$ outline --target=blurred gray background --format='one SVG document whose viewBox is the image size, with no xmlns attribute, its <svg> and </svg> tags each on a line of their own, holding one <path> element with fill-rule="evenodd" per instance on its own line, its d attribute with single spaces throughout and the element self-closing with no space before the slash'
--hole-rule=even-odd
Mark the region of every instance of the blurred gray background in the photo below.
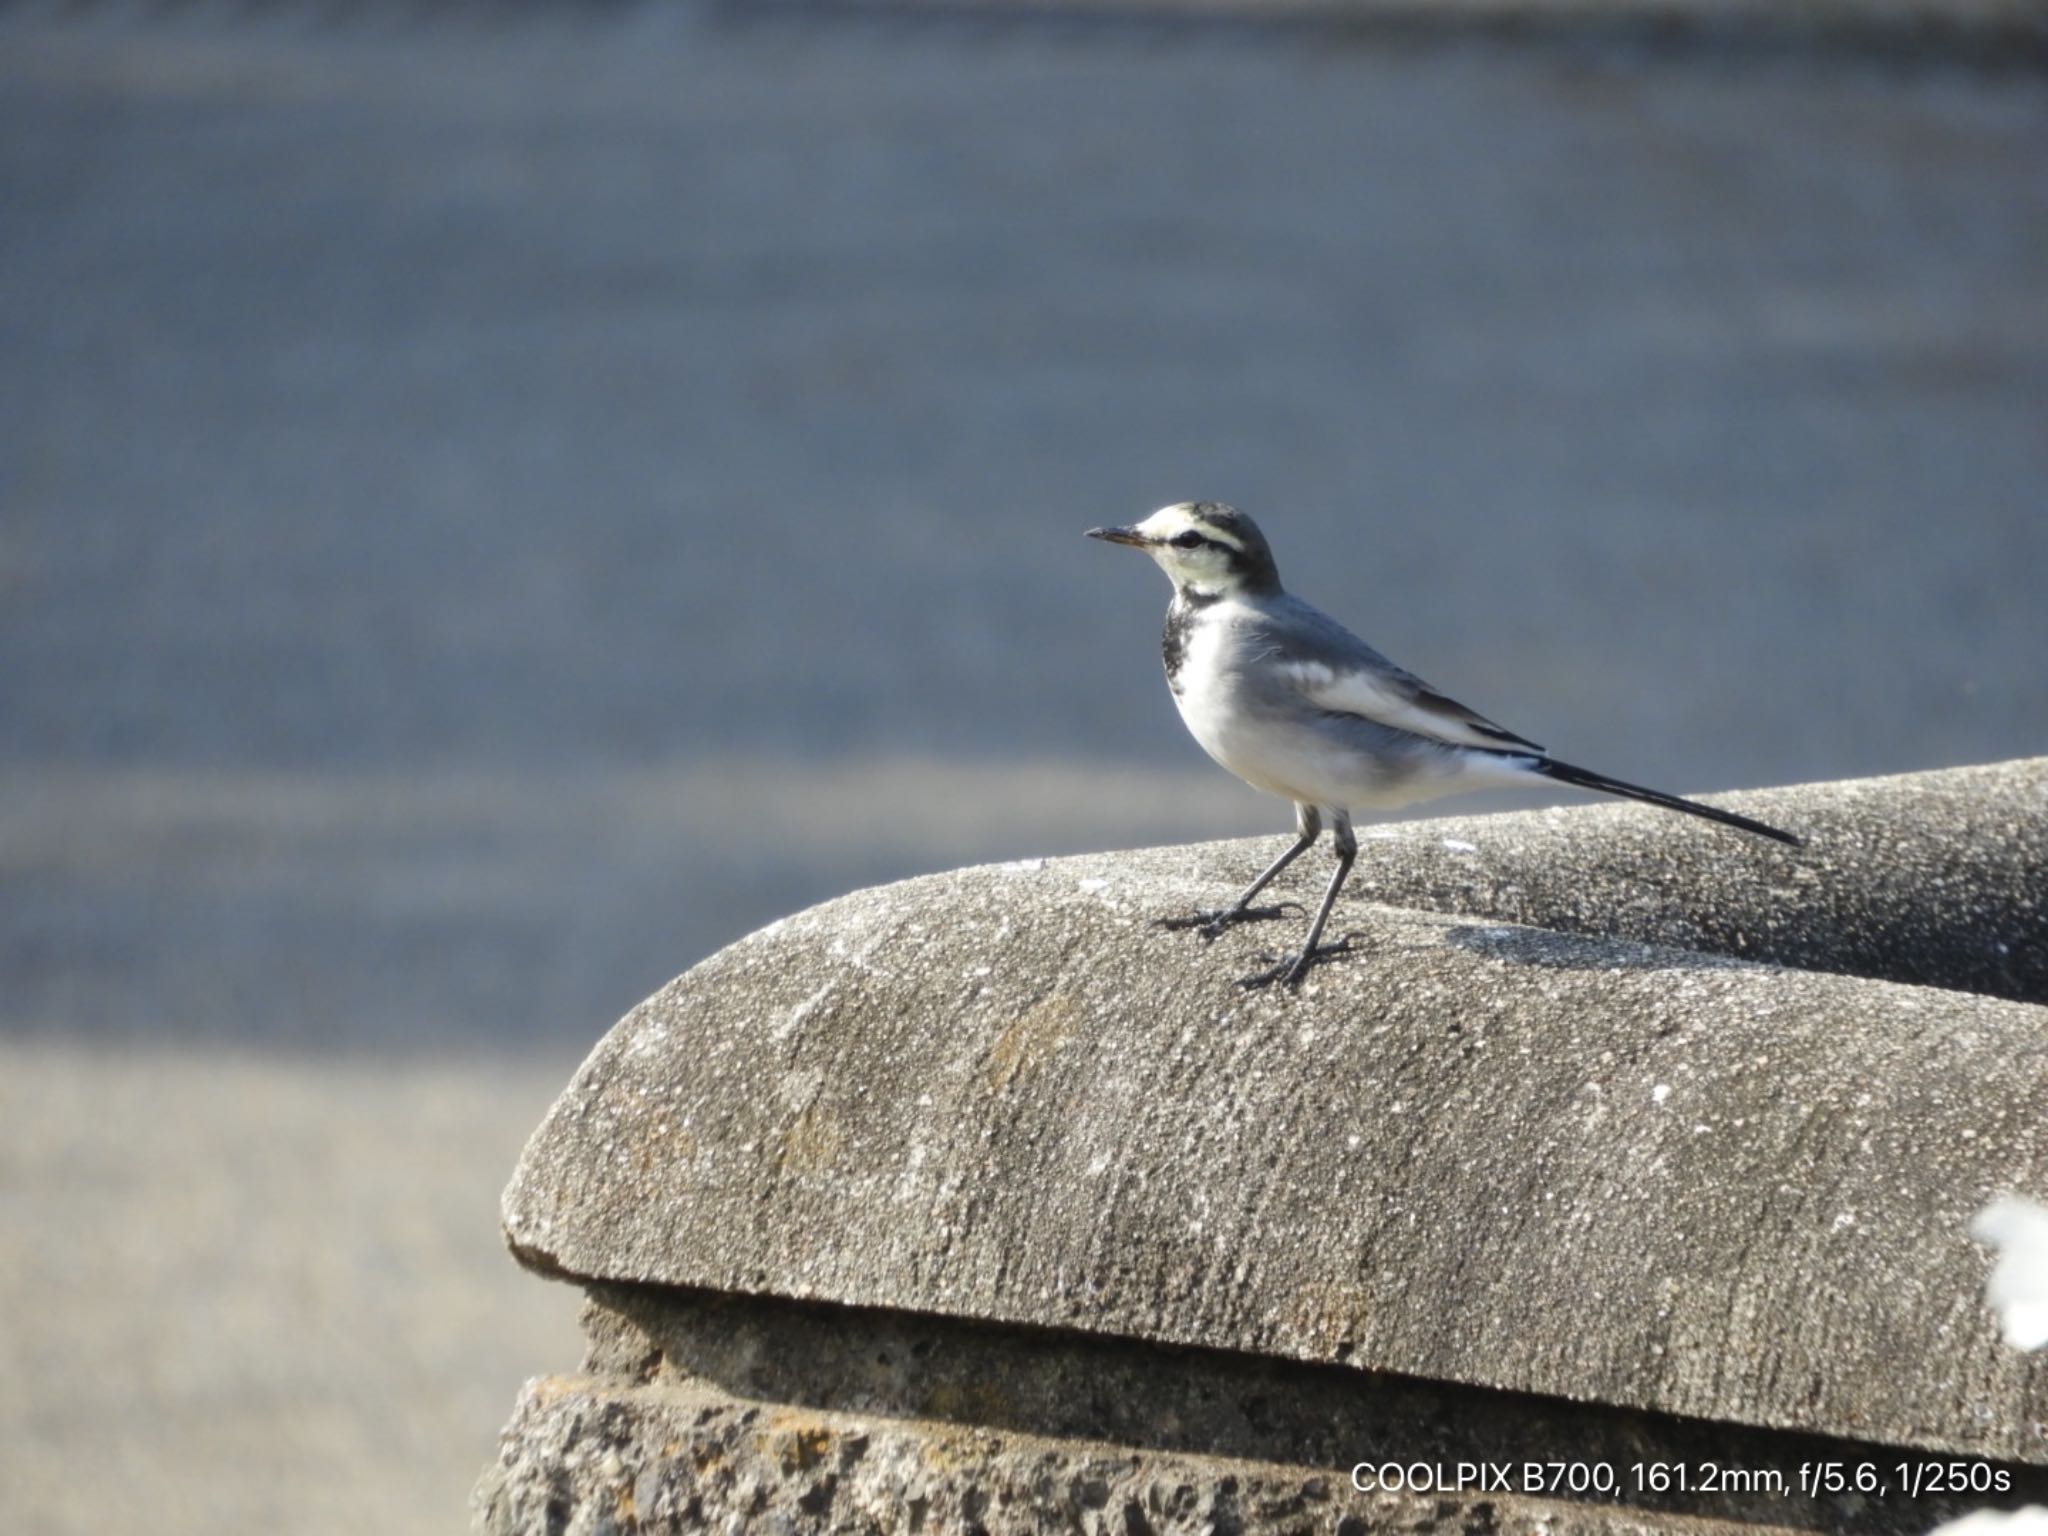
<svg viewBox="0 0 2048 1536">
<path fill-rule="evenodd" d="M 2048 739 L 2048 97 L 2036 55 L 1794 39 L 1507 36 L 1444 30 L 1202 23 L 1081 8 L 1060 16 L 612 4 L 233 6 L 0 5 L 0 1212 L 0 1518 L 46 1531 L 448 1530 L 522 1375 L 573 1360 L 572 1295 L 516 1273 L 495 1245 L 495 1192 L 550 1095 L 618 1013 L 722 942 L 847 887 L 977 860 L 1285 829 L 1289 817 L 1207 764 L 1174 718 L 1155 656 L 1166 585 L 1147 563 L 1079 537 L 1178 498 L 1227 498 L 1261 518 L 1291 585 L 1447 691 L 1580 763 L 1680 791 L 1900 771 L 2042 752 Z"/>
</svg>

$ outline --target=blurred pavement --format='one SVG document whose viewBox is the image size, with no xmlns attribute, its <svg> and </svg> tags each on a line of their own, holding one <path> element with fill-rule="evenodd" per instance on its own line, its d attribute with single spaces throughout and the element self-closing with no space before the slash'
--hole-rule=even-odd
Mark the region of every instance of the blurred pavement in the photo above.
<svg viewBox="0 0 2048 1536">
<path fill-rule="evenodd" d="M 494 1194 L 566 1074 L 529 1061 L 413 1062 L 402 1074 L 364 1064 L 268 1062 L 243 1055 L 143 1048 L 115 1053 L 0 1039 L 0 1520 L 11 1531 L 50 1533 L 426 1533 L 463 1529 L 463 1503 L 524 1378 L 580 1359 L 574 1292 L 517 1273 L 499 1245 Z"/>
</svg>

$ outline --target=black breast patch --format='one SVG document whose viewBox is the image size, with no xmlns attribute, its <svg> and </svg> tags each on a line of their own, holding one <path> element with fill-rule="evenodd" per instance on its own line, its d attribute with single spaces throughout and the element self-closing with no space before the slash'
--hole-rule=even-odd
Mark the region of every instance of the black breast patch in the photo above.
<svg viewBox="0 0 2048 1536">
<path fill-rule="evenodd" d="M 1190 636 L 1198 611 L 1217 599 L 1183 591 L 1177 593 L 1167 612 L 1162 638 L 1162 657 L 1170 690 L 1177 696 L 1182 692 L 1181 671 L 1185 661 Z"/>
</svg>

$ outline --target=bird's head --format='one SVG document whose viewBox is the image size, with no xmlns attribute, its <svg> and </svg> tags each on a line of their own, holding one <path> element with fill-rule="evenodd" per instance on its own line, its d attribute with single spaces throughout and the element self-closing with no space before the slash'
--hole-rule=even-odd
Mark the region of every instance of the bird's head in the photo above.
<svg viewBox="0 0 2048 1536">
<path fill-rule="evenodd" d="M 1267 541 L 1251 518 L 1222 502 L 1189 502 L 1166 506 L 1133 526 L 1088 529 L 1088 536 L 1145 550 L 1165 572 L 1178 591 L 1200 600 L 1281 590 L 1277 570 Z"/>
</svg>

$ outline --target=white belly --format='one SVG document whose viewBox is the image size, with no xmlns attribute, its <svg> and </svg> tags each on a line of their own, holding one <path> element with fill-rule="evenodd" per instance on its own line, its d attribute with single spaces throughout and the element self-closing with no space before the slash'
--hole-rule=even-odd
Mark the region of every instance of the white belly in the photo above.
<svg viewBox="0 0 2048 1536">
<path fill-rule="evenodd" d="M 1291 723 L 1284 713 L 1275 717 L 1272 696 L 1252 698 L 1237 668 L 1218 664 L 1218 648 L 1234 643 L 1226 623 L 1204 623 L 1191 633 L 1175 699 L 1183 721 L 1200 746 L 1219 764 L 1257 789 L 1300 803 L 1340 810 L 1391 810 L 1465 790 L 1511 785 L 1528 780 L 1525 767 L 1493 754 L 1431 749 L 1416 741 L 1413 750 L 1363 750 L 1355 733 L 1317 729 L 1318 712 L 1304 699 L 1301 720 Z"/>
<path fill-rule="evenodd" d="M 1257 789 L 1297 802 L 1338 807 L 1350 806 L 1355 766 L 1343 760 L 1351 754 L 1329 753 L 1315 740 L 1300 733 L 1275 730 L 1247 707 L 1247 701 L 1240 697 L 1237 672 L 1218 664 L 1217 651 L 1231 642 L 1226 625 L 1211 618 L 1191 632 L 1174 699 L 1182 719 L 1194 739 L 1216 762 Z"/>
</svg>

